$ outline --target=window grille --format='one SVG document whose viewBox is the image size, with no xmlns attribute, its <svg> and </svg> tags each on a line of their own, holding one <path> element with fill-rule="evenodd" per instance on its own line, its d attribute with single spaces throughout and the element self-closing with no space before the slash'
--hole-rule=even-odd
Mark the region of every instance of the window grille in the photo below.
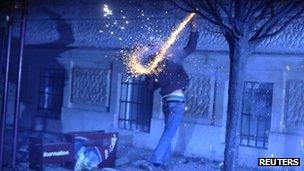
<svg viewBox="0 0 304 171">
<path fill-rule="evenodd" d="M 65 70 L 64 69 L 52 68 L 44 68 L 40 70 L 39 92 L 38 105 L 38 115 L 42 117 L 50 118 L 55 119 L 60 119 L 61 117 L 61 109 L 63 101 L 63 95 Z"/>
<path fill-rule="evenodd" d="M 243 103 L 241 123 L 241 136 L 240 145 L 247 146 L 259 148 L 268 148 L 268 144 L 269 134 L 271 123 L 272 104 L 273 88 L 273 83 L 245 82 L 244 89 Z"/>
<path fill-rule="evenodd" d="M 141 76 L 128 78 L 124 74 L 122 77 L 121 84 L 120 101 L 119 120 L 118 127 L 124 129 L 141 131 L 142 132 L 150 132 L 150 124 L 152 116 L 153 96 L 153 91 L 149 91 L 147 86 L 148 86 L 145 76 Z"/>
</svg>

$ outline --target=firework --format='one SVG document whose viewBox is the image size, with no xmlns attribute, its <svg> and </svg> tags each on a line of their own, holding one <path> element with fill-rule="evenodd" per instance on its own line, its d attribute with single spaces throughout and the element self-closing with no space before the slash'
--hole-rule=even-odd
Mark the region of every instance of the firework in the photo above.
<svg viewBox="0 0 304 171">
<path fill-rule="evenodd" d="M 147 75 L 151 74 L 158 73 L 162 70 L 162 67 L 159 67 L 159 63 L 163 61 L 166 57 L 166 55 L 171 46 L 175 43 L 181 33 L 185 27 L 195 15 L 195 13 L 191 13 L 185 17 L 175 28 L 167 39 L 162 45 L 160 49 L 156 54 L 154 58 L 149 63 L 145 65 L 141 64 L 140 59 L 140 55 L 143 51 L 147 51 L 148 50 L 146 46 L 140 46 L 135 48 L 131 53 L 126 55 L 125 58 L 125 63 L 129 71 L 132 75 Z"/>
<path fill-rule="evenodd" d="M 109 16 L 113 14 L 112 12 L 113 11 L 109 9 L 108 5 L 105 4 L 103 8 L 104 16 L 105 17 Z"/>
</svg>

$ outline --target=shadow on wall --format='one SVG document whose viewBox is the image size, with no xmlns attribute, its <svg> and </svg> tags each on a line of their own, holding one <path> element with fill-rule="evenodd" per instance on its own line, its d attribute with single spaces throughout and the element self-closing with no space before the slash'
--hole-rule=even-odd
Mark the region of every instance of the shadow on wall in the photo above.
<svg viewBox="0 0 304 171">
<path fill-rule="evenodd" d="M 67 46 L 75 42 L 71 25 L 58 14 L 45 7 L 42 7 L 41 10 L 52 20 L 56 21 L 56 29 L 59 35 L 58 39 L 52 42 L 48 43 L 32 45 L 26 45 L 25 48 L 24 61 L 24 65 L 27 70 L 23 72 L 21 103 L 24 110 L 22 110 L 20 126 L 30 129 L 38 128 L 41 132 L 47 129 L 51 131 L 50 126 L 52 126 L 56 129 L 54 131 L 61 131 L 60 117 L 57 121 L 53 120 L 55 125 L 48 125 L 47 119 L 44 117 L 39 117 L 39 119 L 35 119 L 38 115 L 39 85 L 42 82 L 39 79 L 39 75 L 40 67 L 43 66 L 43 68 L 51 68 L 62 69 L 65 73 L 63 77 L 63 87 L 67 76 L 67 72 L 63 64 L 59 63 L 57 59 L 59 58 L 61 54 L 74 48 Z M 38 73 L 31 73 L 34 71 L 38 71 Z M 62 108 L 62 102 L 59 107 Z"/>
</svg>

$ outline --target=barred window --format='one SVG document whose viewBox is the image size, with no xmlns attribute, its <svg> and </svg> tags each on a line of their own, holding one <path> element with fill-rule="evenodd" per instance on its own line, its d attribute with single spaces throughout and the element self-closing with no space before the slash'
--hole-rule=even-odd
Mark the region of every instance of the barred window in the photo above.
<svg viewBox="0 0 304 171">
<path fill-rule="evenodd" d="M 60 119 L 61 117 L 61 110 L 63 99 L 64 79 L 65 71 L 64 69 L 54 68 L 44 68 L 40 70 L 39 92 L 38 103 L 38 115 L 43 117 L 55 119 Z"/>
<path fill-rule="evenodd" d="M 145 132 L 150 132 L 150 124 L 152 116 L 153 96 L 153 91 L 149 91 L 147 86 L 148 84 L 146 80 L 145 76 L 141 76 L 129 78 L 125 75 L 122 76 L 121 85 L 120 102 L 119 121 L 118 126 L 123 129 L 134 130 Z"/>
<path fill-rule="evenodd" d="M 268 148 L 269 131 L 271 124 L 272 101 L 273 91 L 273 83 L 245 82 L 244 89 L 243 105 L 241 123 L 241 140 L 240 144 L 246 146 L 254 147 L 259 148 Z"/>
</svg>

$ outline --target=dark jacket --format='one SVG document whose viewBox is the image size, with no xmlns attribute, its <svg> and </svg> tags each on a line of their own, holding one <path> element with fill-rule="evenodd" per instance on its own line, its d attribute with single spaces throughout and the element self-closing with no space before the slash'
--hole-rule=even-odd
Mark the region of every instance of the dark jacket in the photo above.
<svg viewBox="0 0 304 171">
<path fill-rule="evenodd" d="M 190 37 L 187 46 L 181 51 L 176 51 L 170 54 L 173 58 L 170 57 L 162 62 L 163 69 L 160 73 L 156 74 L 150 75 L 146 78 L 148 78 L 149 89 L 154 91 L 155 90 L 159 88 L 160 88 L 160 95 L 163 96 L 169 94 L 174 91 L 180 89 L 185 90 L 189 82 L 189 79 L 187 74 L 182 64 L 182 61 L 191 53 L 196 49 L 196 46 L 198 37 L 198 33 L 196 32 L 190 32 Z"/>
</svg>

